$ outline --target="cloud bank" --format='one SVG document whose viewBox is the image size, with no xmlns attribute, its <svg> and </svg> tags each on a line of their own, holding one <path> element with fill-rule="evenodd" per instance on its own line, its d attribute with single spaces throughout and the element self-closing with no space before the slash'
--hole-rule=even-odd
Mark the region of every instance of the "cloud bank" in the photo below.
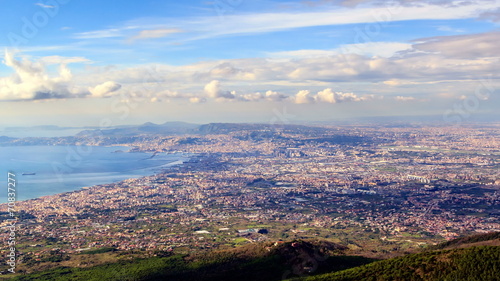
<svg viewBox="0 0 500 281">
<path fill-rule="evenodd" d="M 87 65 L 86 72 L 74 78 L 67 65 L 73 63 L 89 63 L 85 58 L 51 56 L 41 58 L 37 61 L 15 58 L 13 53 L 6 52 L 4 63 L 15 71 L 10 77 L 1 78 L 0 100 L 25 100 L 75 98 L 105 98 L 120 94 L 144 98 L 153 102 L 176 101 L 189 103 L 222 102 L 287 102 L 295 104 L 361 102 L 380 97 L 394 95 L 387 100 L 414 102 L 447 96 L 469 95 L 485 79 L 489 80 L 488 88 L 498 87 L 500 76 L 500 48 L 496 48 L 500 40 L 500 32 L 492 31 L 484 33 L 423 38 L 407 43 L 385 42 L 345 46 L 334 51 L 314 50 L 298 50 L 267 54 L 269 57 L 206 61 L 185 65 L 169 65 L 165 64 L 145 65 L 125 68 Z M 384 56 L 368 54 L 362 50 L 373 47 L 392 47 L 391 53 Z M 58 66 L 57 74 L 49 73 L 47 65 Z"/>
<path fill-rule="evenodd" d="M 30 61 L 27 57 L 17 61 L 13 52 L 6 51 L 4 57 L 3 63 L 15 71 L 10 77 L 0 77 L 0 100 L 9 101 L 36 100 L 62 99 L 65 98 L 81 98 L 89 96 L 102 97 L 108 96 L 119 89 L 120 85 L 114 82 L 110 81 L 103 84 L 91 87 L 86 90 L 82 87 L 74 84 L 73 75 L 67 65 L 68 63 L 83 62 L 88 60 L 81 58 L 65 58 L 57 56 L 45 57 L 38 61 Z M 58 68 L 57 75 L 52 77 L 47 70 L 46 64 L 59 64 Z"/>
<path fill-rule="evenodd" d="M 333 92 L 331 88 L 327 88 L 327 89 L 320 91 L 313 95 L 309 90 L 304 90 L 300 91 L 295 95 L 294 102 L 298 104 L 315 103 L 330 103 L 332 104 L 346 102 L 357 102 L 370 100 L 376 97 L 373 95 L 359 96 L 353 93 Z"/>
</svg>

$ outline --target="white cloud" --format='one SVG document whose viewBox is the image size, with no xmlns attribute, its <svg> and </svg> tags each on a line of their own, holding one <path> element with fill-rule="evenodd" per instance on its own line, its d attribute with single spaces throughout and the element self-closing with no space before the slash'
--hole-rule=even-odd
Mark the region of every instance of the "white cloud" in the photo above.
<svg viewBox="0 0 500 281">
<path fill-rule="evenodd" d="M 397 79 L 393 79 L 389 80 L 383 81 L 383 84 L 390 86 L 394 86 L 409 85 L 413 85 L 422 84 L 416 82 L 408 81 Z"/>
<path fill-rule="evenodd" d="M 400 101 L 412 101 L 417 100 L 413 97 L 409 96 L 397 96 L 396 95 L 395 100 Z"/>
<path fill-rule="evenodd" d="M 48 56 L 41 58 L 40 61 L 45 64 L 60 64 L 79 63 L 87 63 L 91 62 L 91 61 L 83 57 L 71 57 L 53 56 Z"/>
<path fill-rule="evenodd" d="M 291 58 L 295 59 L 302 58 L 316 58 L 328 56 L 334 56 L 352 54 L 367 56 L 376 56 L 388 58 L 401 51 L 410 50 L 412 46 L 411 44 L 398 42 L 368 42 L 370 43 L 350 44 L 342 45 L 338 48 L 330 50 L 304 50 L 288 51 L 269 53 L 268 56 L 276 58 Z"/>
<path fill-rule="evenodd" d="M 201 74 L 200 77 L 204 77 L 202 76 L 213 78 L 213 79 L 230 78 L 242 80 L 256 80 L 256 74 L 250 71 L 235 67 L 232 63 L 225 62 L 216 66 L 206 73 Z"/>
<path fill-rule="evenodd" d="M 10 77 L 1 77 L 0 80 L 0 100 L 20 101 L 21 100 L 41 100 L 71 98 L 81 98 L 89 96 L 100 97 L 108 96 L 113 92 L 120 88 L 119 84 L 110 81 L 94 87 L 85 87 L 76 85 L 75 80 L 67 64 L 74 63 L 88 62 L 90 60 L 80 57 L 69 57 L 53 56 L 43 57 L 36 61 L 31 61 L 25 57 L 16 60 L 15 53 L 6 50 L 4 60 L 4 64 L 15 71 Z M 51 75 L 45 66 L 54 64 L 59 66 L 57 76 Z"/>
<path fill-rule="evenodd" d="M 209 83 L 205 85 L 204 89 L 207 94 L 209 98 L 215 99 L 219 98 L 228 99 L 234 99 L 235 97 L 235 93 L 233 92 L 225 91 L 221 90 L 220 83 L 218 80 L 214 80 Z"/>
<path fill-rule="evenodd" d="M 338 94 L 331 91 L 331 89 L 327 88 L 329 89 L 326 89 L 317 93 L 317 95 L 315 99 L 320 102 L 335 103 L 337 103 L 337 98 Z"/>
<path fill-rule="evenodd" d="M 150 100 L 155 97 L 160 101 L 174 99 L 187 102 L 220 101 L 242 102 L 277 101 L 304 103 L 334 103 L 367 100 L 369 96 L 353 94 L 370 91 L 378 96 L 393 93 L 393 87 L 398 87 L 398 94 L 411 96 L 417 92 L 417 88 L 425 85 L 427 93 L 455 92 L 458 96 L 466 90 L 462 85 L 477 86 L 481 77 L 491 77 L 494 87 L 499 84 L 500 52 L 496 46 L 500 36 L 498 30 L 486 33 L 469 35 L 445 36 L 419 39 L 412 44 L 393 42 L 377 42 L 366 44 L 347 45 L 337 50 L 294 50 L 282 53 L 285 59 L 263 58 L 233 59 L 206 61 L 185 65 L 156 64 L 124 68 L 113 66 L 97 66 L 82 57 L 47 57 L 23 65 L 23 71 L 16 69 L 12 77 L 0 78 L 8 87 L 2 88 L 2 98 L 19 99 L 20 93 L 25 93 L 22 99 L 27 99 L 39 98 L 80 97 L 90 95 L 88 88 L 93 90 L 93 96 L 111 95 L 95 85 L 110 81 L 123 86 L 119 93 L 130 93 Z M 66 63 L 87 63 L 85 71 L 73 78 Z M 47 64 L 60 64 L 57 77 L 51 76 L 43 67 Z M 374 50 L 369 54 L 363 50 L 388 48 L 387 58 L 380 56 L 381 51 Z M 29 83 L 19 82 L 27 75 L 32 77 Z M 309 89 L 309 93 L 296 94 L 299 89 Z M 348 53 L 337 53 L 340 49 L 353 50 Z M 23 85 L 23 90 L 13 87 L 15 83 Z M 51 90 L 55 82 L 58 86 L 56 91 Z"/>
<path fill-rule="evenodd" d="M 445 7 L 454 7 L 471 5 L 474 0 L 470 1 L 459 1 L 437 0 L 394 0 L 390 1 L 382 0 L 308 0 L 303 2 L 306 6 L 313 7 L 332 5 L 343 6 L 347 7 L 368 6 L 395 6 L 416 7 L 428 4 Z"/>
<path fill-rule="evenodd" d="M 496 23 L 500 22 L 500 7 L 498 8 L 489 10 L 480 15 L 481 20 L 482 19 L 486 19 Z"/>
<path fill-rule="evenodd" d="M 500 0 L 481 0 L 470 2 L 465 5 L 454 2 L 443 5 L 441 1 L 435 1 L 421 2 L 417 1 L 385 2 L 380 2 L 373 5 L 366 5 L 355 8 L 341 7 L 333 7 L 326 5 L 319 9 L 305 11 L 301 8 L 288 12 L 234 14 L 225 16 L 222 22 L 218 16 L 188 18 L 180 20 L 171 18 L 153 19 L 144 18 L 129 21 L 120 26 L 74 34 L 77 39 L 95 39 L 117 37 L 129 38 L 137 35 L 137 30 L 147 31 L 139 37 L 157 36 L 162 35 L 148 30 L 161 30 L 163 26 L 171 26 L 173 30 L 184 30 L 185 36 L 178 41 L 183 42 L 229 35 L 264 33 L 301 28 L 323 26 L 364 23 L 373 25 L 372 29 L 380 28 L 380 26 L 389 22 L 415 20 L 445 20 L 477 18 L 482 14 L 497 8 L 500 4 Z M 372 42 L 374 37 L 361 30 L 354 35 L 358 44 Z"/>
<path fill-rule="evenodd" d="M 225 16 L 223 22 L 215 21 L 211 19 L 201 19 L 195 22 L 197 25 L 189 27 L 191 30 L 202 31 L 198 38 L 205 38 L 224 35 L 237 34 L 259 33 L 307 27 L 362 23 L 371 23 L 379 25 L 385 22 L 403 21 L 410 20 L 443 20 L 473 18 L 478 16 L 481 11 L 486 11 L 493 8 L 497 8 L 500 1 L 489 1 L 477 1 L 463 5 L 440 5 L 436 3 L 420 3 L 417 5 L 394 5 L 394 2 L 375 7 L 371 6 L 359 7 L 355 9 L 349 8 L 330 8 L 326 7 L 318 11 L 308 12 L 299 11 L 278 13 L 263 13 L 236 15 Z"/>
<path fill-rule="evenodd" d="M 205 85 L 204 89 L 208 96 L 208 97 L 213 98 L 217 98 L 219 94 L 220 90 L 220 82 L 216 80 L 214 80 L 212 81 L 206 85 Z"/>
<path fill-rule="evenodd" d="M 30 61 L 26 58 L 22 60 L 16 60 L 13 52 L 5 51 L 4 64 L 12 69 L 16 72 L 10 77 L 6 77 L 0 78 L 0 84 L 3 84 L 0 90 L 0 100 L 29 100 L 44 99 L 63 98 L 86 94 L 71 86 L 72 75 L 70 70 L 65 64 L 61 64 L 59 68 L 58 76 L 54 77 L 50 77 L 46 71 L 43 63 Z"/>
<path fill-rule="evenodd" d="M 264 93 L 258 92 L 240 95 L 236 95 L 239 100 L 248 101 L 270 101 L 277 102 L 286 100 L 290 98 L 289 96 L 278 92 L 269 90 Z"/>
<path fill-rule="evenodd" d="M 438 25 L 437 30 L 442 31 L 448 32 L 461 33 L 465 32 L 465 30 L 463 29 L 457 28 L 453 28 L 449 26 L 439 26 Z"/>
<path fill-rule="evenodd" d="M 412 45 L 410 49 L 399 51 L 396 56 L 387 57 L 371 56 L 359 54 L 332 54 L 318 51 L 318 56 L 299 56 L 294 59 L 253 58 L 245 59 L 228 59 L 220 61 L 207 61 L 186 65 L 175 66 L 158 64 L 153 69 L 143 66 L 122 69 L 118 68 L 92 68 L 92 74 L 87 75 L 87 81 L 115 81 L 130 88 L 132 84 L 137 86 L 138 92 L 152 92 L 154 96 L 159 92 L 158 88 L 179 92 L 178 99 L 187 99 L 202 94 L 209 99 L 221 101 L 264 101 L 275 100 L 279 101 L 294 100 L 298 88 L 314 91 L 330 88 L 335 85 L 339 93 L 345 93 L 343 83 L 355 92 L 360 91 L 366 92 L 368 88 L 379 96 L 383 91 L 387 94 L 393 91 L 392 87 L 398 87 L 399 94 L 413 94 L 418 86 L 432 87 L 432 92 L 437 93 L 454 89 L 465 90 L 461 85 L 474 83 L 472 81 L 491 75 L 493 80 L 499 78 L 500 63 L 498 50 L 492 47 L 495 38 L 498 38 L 498 32 L 490 32 L 485 34 L 449 36 L 422 39 Z M 323 93 L 319 98 L 324 102 L 329 100 L 341 101 L 343 96 Z M 315 102 L 308 97 L 315 96 L 311 94 L 297 99 L 302 103 Z M 261 90 L 264 85 L 272 91 L 279 90 L 279 94 L 269 95 Z M 476 57 L 476 53 L 488 55 L 490 57 Z M 400 48 L 404 49 L 409 46 L 403 42 Z M 357 99 L 346 95 L 344 100 Z M 447 46 L 455 46 L 452 50 L 446 51 Z M 224 80 L 224 88 L 219 82 Z M 195 93 L 190 95 L 184 93 Z"/>
<path fill-rule="evenodd" d="M 48 8 L 52 9 L 56 7 L 52 5 L 49 5 L 41 3 L 36 3 L 34 4 L 43 8 Z"/>
<path fill-rule="evenodd" d="M 101 39 L 106 38 L 121 37 L 125 36 L 124 29 L 120 28 L 111 28 L 109 29 L 108 29 L 92 31 L 77 33 L 74 36 L 74 38 L 79 39 Z"/>
<path fill-rule="evenodd" d="M 290 97 L 284 94 L 273 91 L 267 91 L 265 94 L 265 98 L 270 101 L 280 101 L 285 100 L 289 98 Z"/>
<path fill-rule="evenodd" d="M 131 37 L 130 37 L 129 41 L 133 41 L 145 39 L 152 39 L 165 37 L 172 34 L 181 32 L 183 31 L 179 29 L 169 28 L 165 28 L 161 29 L 143 30 L 136 35 Z"/>
<path fill-rule="evenodd" d="M 297 104 L 315 103 L 329 103 L 333 104 L 345 102 L 357 102 L 369 100 L 376 98 L 374 95 L 359 96 L 353 93 L 335 92 L 332 91 L 330 87 L 321 91 L 316 94 L 312 94 L 307 90 L 302 90 L 298 92 L 295 96 L 294 102 Z"/>
<path fill-rule="evenodd" d="M 89 91 L 92 95 L 94 97 L 107 97 L 111 96 L 114 92 L 118 91 L 121 87 L 121 85 L 115 82 L 111 81 L 108 81 L 102 84 L 101 84 L 94 87 L 89 87 Z"/>
<path fill-rule="evenodd" d="M 314 98 L 308 90 L 300 90 L 295 96 L 295 103 L 300 104 L 305 104 L 314 102 Z"/>
<path fill-rule="evenodd" d="M 321 102 L 363 99 L 368 96 L 356 97 L 345 95 L 344 83 L 352 91 L 367 92 L 367 87 L 378 96 L 393 92 L 392 87 L 398 87 L 399 94 L 416 94 L 416 88 L 425 85 L 432 88 L 428 94 L 454 90 L 465 91 L 464 84 L 471 85 L 473 81 L 491 75 L 493 80 L 500 78 L 498 71 L 500 67 L 500 55 L 492 45 L 499 32 L 490 32 L 485 34 L 449 36 L 422 39 L 412 45 L 410 49 L 400 51 L 394 56 L 388 57 L 370 56 L 358 54 L 343 54 L 319 53 L 317 57 L 301 56 L 294 59 L 253 58 L 245 59 L 228 59 L 220 61 L 205 61 L 192 64 L 178 66 L 159 64 L 152 66 L 142 66 L 127 68 L 102 68 L 88 66 L 92 73 L 85 76 L 85 81 L 115 81 L 125 87 L 128 92 L 134 87 L 135 91 L 149 97 L 162 96 L 161 91 L 168 89 L 173 92 L 177 92 L 177 96 L 171 93 L 163 97 L 197 101 L 196 96 L 205 96 L 207 100 L 226 101 L 298 101 L 302 103 L 318 102 L 309 98 L 317 95 L 311 94 L 296 98 L 297 88 L 318 91 L 319 87 L 326 89 L 335 86 L 339 92 L 322 93 L 318 98 Z M 267 94 L 260 89 L 264 86 L 273 91 L 279 90 L 279 94 Z M 475 57 L 478 48 L 491 58 Z M 446 46 L 458 47 L 446 52 Z M 408 44 L 402 43 L 401 48 L 407 48 Z M 344 95 L 334 95 L 340 92 Z M 220 81 L 224 81 L 223 88 Z"/>
<path fill-rule="evenodd" d="M 264 99 L 264 95 L 262 93 L 258 92 L 254 93 L 252 93 L 240 95 L 239 98 L 240 100 L 247 101 L 259 101 L 263 99 Z"/>
<path fill-rule="evenodd" d="M 206 102 L 206 99 L 201 97 L 191 97 L 190 99 L 189 97 L 189 102 L 192 103 L 202 103 Z"/>
<path fill-rule="evenodd" d="M 487 57 L 500 57 L 500 50 L 498 42 L 500 42 L 500 31 L 494 31 L 492 32 L 474 34 L 450 36 L 444 36 L 421 39 L 418 41 L 424 41 L 413 45 L 414 49 L 430 53 L 436 53 L 455 58 L 473 58 L 477 59 Z"/>
</svg>

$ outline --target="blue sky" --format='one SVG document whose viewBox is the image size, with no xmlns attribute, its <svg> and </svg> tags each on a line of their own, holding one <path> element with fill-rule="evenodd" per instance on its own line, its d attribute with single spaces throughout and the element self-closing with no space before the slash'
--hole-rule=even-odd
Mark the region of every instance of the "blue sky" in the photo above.
<svg viewBox="0 0 500 281">
<path fill-rule="evenodd" d="M 58 0 L 45 1 L 3 1 L 0 13 L 0 45 L 4 51 L 4 58 L 0 68 L 0 103 L 3 126 L 52 124 L 67 126 L 89 126 L 131 124 L 149 121 L 230 122 L 268 122 L 276 119 L 277 112 L 287 112 L 286 122 L 325 120 L 370 116 L 403 115 L 443 115 L 443 120 L 456 124 L 469 118 L 471 114 L 494 113 L 500 104 L 498 85 L 500 49 L 500 0 L 471 1 L 420 1 L 402 0 L 393 2 L 366 0 L 270 1 L 229 0 L 201 1 L 102 1 Z"/>
</svg>

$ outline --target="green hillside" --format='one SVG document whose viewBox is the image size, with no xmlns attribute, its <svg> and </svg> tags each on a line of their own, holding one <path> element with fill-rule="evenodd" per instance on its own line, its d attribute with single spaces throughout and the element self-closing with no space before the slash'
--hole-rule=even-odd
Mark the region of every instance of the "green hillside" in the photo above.
<svg viewBox="0 0 500 281">
<path fill-rule="evenodd" d="M 449 249 L 464 247 L 471 246 L 480 246 L 477 244 L 481 244 L 485 246 L 500 246 L 500 232 L 492 232 L 490 233 L 480 234 L 469 236 L 457 238 L 446 242 L 441 243 L 437 245 L 429 247 L 430 250 L 434 250 Z"/>
<path fill-rule="evenodd" d="M 340 245 L 324 241 L 306 241 L 298 240 L 285 243 L 267 243 L 248 245 L 232 250 L 208 252 L 202 255 L 177 255 L 166 257 L 157 257 L 102 265 L 89 268 L 59 268 L 33 274 L 16 277 L 12 280 L 121 280 L 191 280 L 204 281 L 215 280 L 219 281 L 230 280 L 248 281 L 255 280 L 282 280 L 286 277 L 303 276 L 311 272 L 317 274 L 346 269 L 373 262 L 373 259 L 356 256 L 347 256 L 342 253 L 347 249 Z"/>
<path fill-rule="evenodd" d="M 338 272 L 315 276 L 302 279 L 308 281 L 324 281 L 328 280 L 357 281 L 361 280 L 372 281 L 403 280 L 407 281 L 434 280 L 464 280 L 475 281 L 500 280 L 500 246 L 481 246 L 462 249 L 446 250 L 412 254 L 397 258 L 376 262 L 366 265 Z"/>
<path fill-rule="evenodd" d="M 368 280 L 372 281 L 401 280 L 471 280 L 500 280 L 500 246 L 497 246 L 500 233 L 489 233 L 460 238 L 427 248 L 423 252 L 380 261 L 359 256 L 348 256 L 348 247 L 322 240 L 295 240 L 287 242 L 270 242 L 251 244 L 232 249 L 207 252 L 189 255 L 176 255 L 124 261 L 85 268 L 58 268 L 28 275 L 17 276 L 13 280 L 132 280 L 140 281 L 151 280 L 170 280 L 223 281 L 227 280 L 250 281 L 257 280 L 261 281 L 288 280 L 320 281 L 325 280 Z"/>
</svg>

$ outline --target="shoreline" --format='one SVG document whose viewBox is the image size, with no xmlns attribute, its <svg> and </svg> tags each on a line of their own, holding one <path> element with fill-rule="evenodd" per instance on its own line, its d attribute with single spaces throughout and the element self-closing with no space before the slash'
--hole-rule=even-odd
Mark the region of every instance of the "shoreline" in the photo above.
<svg viewBox="0 0 500 281">
<path fill-rule="evenodd" d="M 135 146 L 123 146 L 91 146 L 93 147 L 112 148 L 117 147 L 127 148 L 127 151 L 118 149 L 109 153 L 128 153 L 132 154 L 139 153 L 149 154 L 153 153 L 153 155 L 137 161 L 156 159 L 159 159 L 156 157 L 162 154 L 169 155 L 178 155 L 177 159 L 165 159 L 163 164 L 156 166 L 135 169 L 118 172 L 109 172 L 101 177 L 111 177 L 115 176 L 119 177 L 120 174 L 128 174 L 128 177 L 122 179 L 118 179 L 107 182 L 99 183 L 88 185 L 80 185 L 77 187 L 72 188 L 72 190 L 58 192 L 26 199 L 17 199 L 16 202 L 21 203 L 25 203 L 33 200 L 48 199 L 51 197 L 90 189 L 93 187 L 101 186 L 111 184 L 118 184 L 124 181 L 146 177 L 154 176 L 162 173 L 173 167 L 179 166 L 191 161 L 197 155 L 192 153 L 174 152 L 176 153 L 162 152 L 140 151 L 134 150 Z M 81 174 L 82 178 L 86 174 L 99 174 L 99 172 L 94 173 L 75 173 L 71 175 L 75 176 Z M 22 173 L 16 171 L 16 175 L 21 179 L 23 178 Z M 139 173 L 136 175 L 132 176 L 127 172 L 132 172 L 134 171 Z M 4 207 L 9 202 L 0 202 L 0 206 Z M 25 192 L 30 194 L 30 189 Z M 141 172 L 145 170 L 149 170 L 149 172 Z M 24 177 L 27 178 L 33 179 L 30 177 Z M 161 161 L 160 159 L 155 161 Z M 42 145 L 41 147 L 46 147 Z"/>
</svg>

